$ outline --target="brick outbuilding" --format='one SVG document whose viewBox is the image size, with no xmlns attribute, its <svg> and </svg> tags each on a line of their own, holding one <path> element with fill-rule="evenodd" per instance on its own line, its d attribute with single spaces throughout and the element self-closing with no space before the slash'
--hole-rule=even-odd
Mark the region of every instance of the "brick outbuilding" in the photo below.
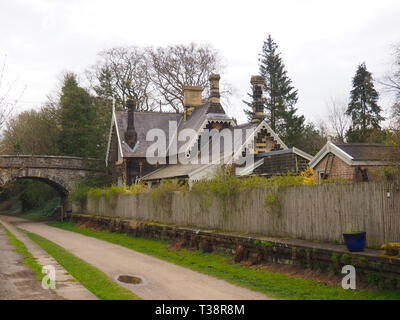
<svg viewBox="0 0 400 320">
<path fill-rule="evenodd" d="M 388 174 L 398 166 L 400 162 L 400 152 L 398 147 L 379 144 L 362 143 L 350 144 L 338 144 L 328 141 L 327 143 L 310 162 L 310 166 L 314 171 L 314 179 L 315 183 L 321 183 L 322 180 L 330 178 L 344 180 L 350 182 L 375 181 L 382 178 L 387 178 Z"/>
</svg>

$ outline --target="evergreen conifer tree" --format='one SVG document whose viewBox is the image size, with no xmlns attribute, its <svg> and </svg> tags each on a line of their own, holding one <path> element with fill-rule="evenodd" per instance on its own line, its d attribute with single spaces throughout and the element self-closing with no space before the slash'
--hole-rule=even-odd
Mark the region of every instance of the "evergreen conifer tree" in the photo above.
<svg viewBox="0 0 400 320">
<path fill-rule="evenodd" d="M 365 62 L 359 65 L 353 80 L 353 88 L 350 95 L 350 101 L 346 113 L 347 115 L 351 116 L 352 124 L 346 134 L 348 142 L 364 142 L 369 141 L 370 136 L 372 136 L 374 132 L 380 130 L 380 122 L 385 119 L 381 115 L 382 110 L 378 103 L 379 95 L 374 87 L 372 75 L 367 69 Z"/>
<path fill-rule="evenodd" d="M 60 99 L 60 121 L 61 129 L 58 143 L 61 154 L 70 156 L 91 157 L 102 157 L 103 155 L 98 141 L 99 133 L 99 129 L 97 125 L 97 114 L 93 99 L 87 91 L 79 86 L 75 74 L 67 73 L 64 78 Z"/>
<path fill-rule="evenodd" d="M 278 46 L 269 34 L 263 46 L 259 61 L 259 74 L 265 77 L 264 90 L 264 106 L 266 115 L 265 119 L 270 126 L 281 138 L 289 147 L 293 146 L 302 147 L 296 144 L 301 140 L 298 139 L 305 127 L 305 120 L 304 116 L 296 116 L 297 109 L 294 107 L 298 99 L 297 95 L 297 91 L 292 85 L 291 79 L 289 78 L 280 54 L 278 51 Z M 251 102 L 242 101 L 251 108 L 244 111 L 250 120 L 252 117 Z"/>
<path fill-rule="evenodd" d="M 287 76 L 287 72 L 279 52 L 277 52 L 278 47 L 269 34 L 267 39 L 264 43 L 260 57 L 259 74 L 265 77 L 264 87 L 266 118 L 272 129 L 279 134 L 284 134 L 285 132 L 284 126 L 286 121 L 291 115 L 295 115 L 289 109 L 295 105 L 297 101 L 297 92 L 291 84 L 292 83 L 291 79 Z"/>
</svg>

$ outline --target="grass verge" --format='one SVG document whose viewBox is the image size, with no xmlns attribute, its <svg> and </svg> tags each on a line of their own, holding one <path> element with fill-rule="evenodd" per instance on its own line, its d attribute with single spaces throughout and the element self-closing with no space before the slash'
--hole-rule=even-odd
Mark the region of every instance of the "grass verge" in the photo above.
<svg viewBox="0 0 400 320">
<path fill-rule="evenodd" d="M 264 293 L 268 296 L 283 299 L 310 300 L 320 299 L 325 300 L 387 300 L 391 299 L 396 300 L 400 299 L 400 291 L 388 290 L 345 290 L 340 287 L 334 287 L 325 285 L 315 281 L 296 278 L 280 273 L 269 272 L 264 270 L 260 270 L 233 263 L 233 257 L 217 253 L 210 254 L 192 250 L 182 249 L 178 251 L 170 249 L 167 243 L 163 241 L 137 238 L 125 234 L 111 233 L 107 231 L 94 231 L 90 229 L 82 228 L 71 222 L 62 222 L 49 224 L 52 226 L 71 231 L 110 242 L 116 244 L 189 268 L 230 282 L 245 287 Z"/>
<path fill-rule="evenodd" d="M 30 267 L 34 272 L 38 280 L 41 281 L 45 275 L 45 274 L 42 273 L 42 267 L 27 249 L 23 243 L 14 236 L 4 225 L 0 223 L 0 226 L 5 230 L 7 234 L 10 239 L 10 243 L 15 246 L 15 251 L 23 255 L 24 257 L 24 263 Z"/>
<path fill-rule="evenodd" d="M 58 245 L 36 234 L 25 231 L 29 238 L 35 242 L 54 258 L 76 279 L 90 291 L 100 299 L 105 300 L 139 300 L 142 299 L 127 289 L 119 285 L 112 280 L 105 274 L 93 266 L 80 259 L 67 251 Z"/>
</svg>

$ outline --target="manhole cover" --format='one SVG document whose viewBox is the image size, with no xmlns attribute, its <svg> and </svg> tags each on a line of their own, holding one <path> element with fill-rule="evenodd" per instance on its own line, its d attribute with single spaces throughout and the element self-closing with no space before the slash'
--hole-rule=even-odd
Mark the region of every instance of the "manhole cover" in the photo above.
<svg viewBox="0 0 400 320">
<path fill-rule="evenodd" d="M 119 275 L 117 278 L 118 281 L 121 282 L 129 284 L 138 284 L 142 283 L 142 279 L 136 276 L 128 275 Z"/>
</svg>

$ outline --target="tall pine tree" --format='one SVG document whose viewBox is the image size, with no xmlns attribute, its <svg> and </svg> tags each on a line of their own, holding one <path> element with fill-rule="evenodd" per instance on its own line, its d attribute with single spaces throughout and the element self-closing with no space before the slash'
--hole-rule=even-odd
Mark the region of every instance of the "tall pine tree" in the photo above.
<svg viewBox="0 0 400 320">
<path fill-rule="evenodd" d="M 264 89 L 265 95 L 265 102 L 266 118 L 273 130 L 279 133 L 285 133 L 284 125 L 288 117 L 289 108 L 294 106 L 297 101 L 297 92 L 291 84 L 292 82 L 288 76 L 279 52 L 277 52 L 278 47 L 269 34 L 268 37 L 263 46 L 259 61 L 260 62 L 259 71 L 260 75 L 265 77 Z"/>
<path fill-rule="evenodd" d="M 96 108 L 94 104 L 94 100 L 88 92 L 83 88 L 79 86 L 75 74 L 67 73 L 64 78 L 60 99 L 60 123 L 61 127 L 58 144 L 61 154 L 70 156 L 93 157 L 103 157 L 103 151 L 99 143 L 99 129 Z"/>
<path fill-rule="evenodd" d="M 297 91 L 292 85 L 292 81 L 288 76 L 281 55 L 278 51 L 278 46 L 269 34 L 267 39 L 263 45 L 259 60 L 259 74 L 265 77 L 264 90 L 264 105 L 266 117 L 265 119 L 270 126 L 282 139 L 289 147 L 294 146 L 302 148 L 298 144 L 300 140 L 298 139 L 304 129 L 304 124 L 305 120 L 304 116 L 296 116 L 297 109 L 294 107 L 297 101 Z M 250 119 L 252 116 L 252 110 L 245 110 L 245 112 Z M 251 103 L 243 101 L 250 107 Z"/>
<path fill-rule="evenodd" d="M 365 142 L 370 141 L 370 138 L 374 136 L 377 131 L 380 131 L 380 122 L 385 119 L 381 115 L 382 110 L 378 103 L 379 95 L 374 87 L 372 75 L 367 69 L 365 62 L 359 65 L 353 80 L 353 88 L 350 94 L 350 101 L 346 113 L 347 115 L 351 116 L 352 124 L 346 134 L 347 140 L 349 142 Z"/>
</svg>

